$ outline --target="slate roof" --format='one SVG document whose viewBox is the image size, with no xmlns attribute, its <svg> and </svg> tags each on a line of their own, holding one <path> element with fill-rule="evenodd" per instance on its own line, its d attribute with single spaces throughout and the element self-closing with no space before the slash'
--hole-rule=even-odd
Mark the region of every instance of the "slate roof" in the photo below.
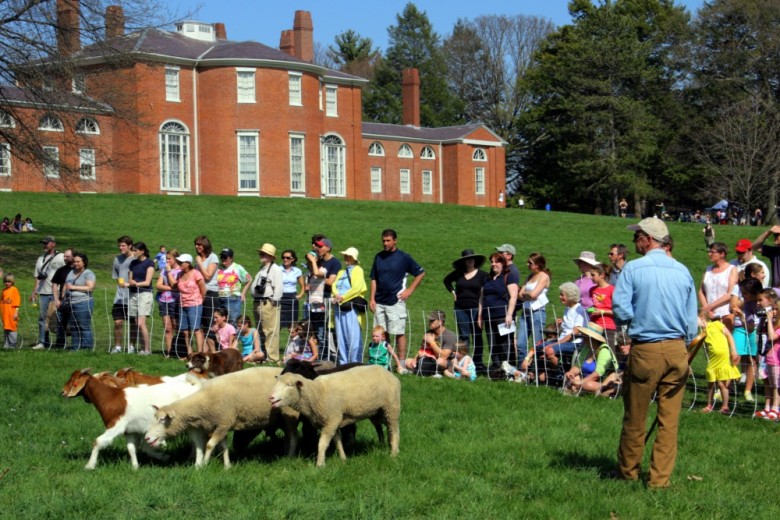
<svg viewBox="0 0 780 520">
<path fill-rule="evenodd" d="M 467 138 L 473 132 L 481 128 L 487 129 L 495 138 L 498 143 L 505 144 L 503 140 L 482 124 L 477 123 L 454 126 L 433 128 L 427 128 L 393 124 L 362 122 L 362 133 L 363 137 L 378 137 L 402 139 L 409 139 L 418 141 L 439 142 L 444 143 L 461 141 Z"/>
<path fill-rule="evenodd" d="M 105 103 L 100 102 L 86 96 L 64 91 L 23 88 L 11 85 L 0 85 L 0 104 L 6 105 L 31 106 L 39 108 L 63 109 L 86 112 L 113 112 L 112 107 Z"/>
</svg>

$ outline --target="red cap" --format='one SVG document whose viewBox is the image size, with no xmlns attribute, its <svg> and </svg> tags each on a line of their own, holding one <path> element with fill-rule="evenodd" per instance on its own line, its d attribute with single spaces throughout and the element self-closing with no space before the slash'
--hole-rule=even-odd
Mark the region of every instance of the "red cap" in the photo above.
<svg viewBox="0 0 780 520">
<path fill-rule="evenodd" d="M 737 253 L 743 253 L 752 249 L 752 242 L 748 239 L 740 239 L 737 243 L 735 249 Z"/>
</svg>

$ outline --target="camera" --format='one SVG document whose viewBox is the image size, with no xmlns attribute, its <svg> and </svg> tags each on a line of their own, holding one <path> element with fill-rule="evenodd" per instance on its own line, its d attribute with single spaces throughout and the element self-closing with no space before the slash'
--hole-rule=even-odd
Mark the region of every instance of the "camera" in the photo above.
<svg viewBox="0 0 780 520">
<path fill-rule="evenodd" d="M 259 283 L 255 286 L 254 290 L 260 297 L 264 296 L 267 283 L 268 280 L 267 277 L 261 277 Z"/>
<path fill-rule="evenodd" d="M 47 279 L 47 274 L 42 273 L 38 273 L 36 277 L 39 280 L 43 280 Z"/>
</svg>

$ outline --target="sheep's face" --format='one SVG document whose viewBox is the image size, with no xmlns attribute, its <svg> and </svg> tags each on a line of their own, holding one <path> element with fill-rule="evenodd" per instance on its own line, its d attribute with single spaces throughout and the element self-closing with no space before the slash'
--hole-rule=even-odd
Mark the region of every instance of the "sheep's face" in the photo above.
<svg viewBox="0 0 780 520">
<path fill-rule="evenodd" d="M 77 370 L 73 372 L 61 391 L 61 396 L 68 398 L 76 397 L 80 394 L 91 377 L 90 370 L 92 369 L 86 368 L 85 369 Z"/>
<path fill-rule="evenodd" d="M 272 408 L 279 408 L 285 406 L 295 408 L 300 399 L 300 393 L 305 381 L 301 376 L 287 373 L 279 377 L 269 396 Z"/>
<path fill-rule="evenodd" d="M 147 431 L 145 435 L 145 440 L 149 446 L 153 447 L 158 444 L 164 444 L 164 442 L 167 437 L 167 429 L 170 425 L 173 418 L 173 414 L 164 409 L 155 407 L 156 410 L 153 423 Z"/>
</svg>

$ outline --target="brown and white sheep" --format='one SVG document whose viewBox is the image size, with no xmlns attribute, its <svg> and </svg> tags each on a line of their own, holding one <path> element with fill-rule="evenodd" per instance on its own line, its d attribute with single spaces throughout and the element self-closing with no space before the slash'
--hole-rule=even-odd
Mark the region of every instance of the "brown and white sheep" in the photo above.
<svg viewBox="0 0 780 520">
<path fill-rule="evenodd" d="M 165 458 L 143 443 L 143 435 L 154 421 L 153 406 L 163 406 L 195 393 L 200 386 L 185 382 L 173 382 L 150 386 L 118 388 L 104 384 L 90 374 L 91 369 L 75 370 L 64 386 L 61 395 L 67 398 L 82 396 L 86 402 L 93 404 L 100 414 L 106 428 L 105 432 L 94 440 L 91 456 L 84 469 L 94 469 L 97 464 L 99 451 L 110 444 L 118 436 L 124 434 L 132 467 L 137 470 L 138 464 L 136 446 L 149 456 L 159 459 Z"/>
<path fill-rule="evenodd" d="M 382 440 L 382 424 L 387 425 L 391 456 L 397 456 L 399 449 L 400 381 L 381 366 L 369 365 L 317 377 L 311 381 L 297 374 L 288 373 L 280 376 L 268 397 L 274 408 L 290 407 L 308 418 L 313 425 L 321 429 L 318 447 L 317 466 L 325 465 L 325 454 L 331 440 L 335 440 L 337 450 L 342 460 L 346 460 L 339 428 L 367 418 L 373 422 Z"/>
<path fill-rule="evenodd" d="M 126 367 L 119 370 L 115 374 L 116 378 L 124 382 L 124 387 L 133 387 L 141 385 L 155 385 L 167 382 L 182 382 L 187 380 L 187 373 L 183 373 L 176 376 L 159 376 L 146 374 L 137 371 L 131 367 Z"/>
<path fill-rule="evenodd" d="M 288 454 L 293 455 L 296 449 L 298 412 L 288 409 L 272 408 L 267 399 L 263 399 L 271 390 L 281 369 L 274 367 L 257 367 L 221 376 L 203 382 L 202 389 L 198 393 L 166 406 L 159 407 L 154 414 L 155 422 L 146 433 L 145 440 L 152 447 L 166 439 L 187 432 L 193 444 L 196 454 L 196 467 L 202 467 L 208 463 L 214 449 L 220 445 L 223 449 L 223 461 L 226 468 L 230 468 L 230 463 L 226 440 L 227 433 L 234 430 L 263 429 L 281 424 L 285 432 Z"/>
</svg>

